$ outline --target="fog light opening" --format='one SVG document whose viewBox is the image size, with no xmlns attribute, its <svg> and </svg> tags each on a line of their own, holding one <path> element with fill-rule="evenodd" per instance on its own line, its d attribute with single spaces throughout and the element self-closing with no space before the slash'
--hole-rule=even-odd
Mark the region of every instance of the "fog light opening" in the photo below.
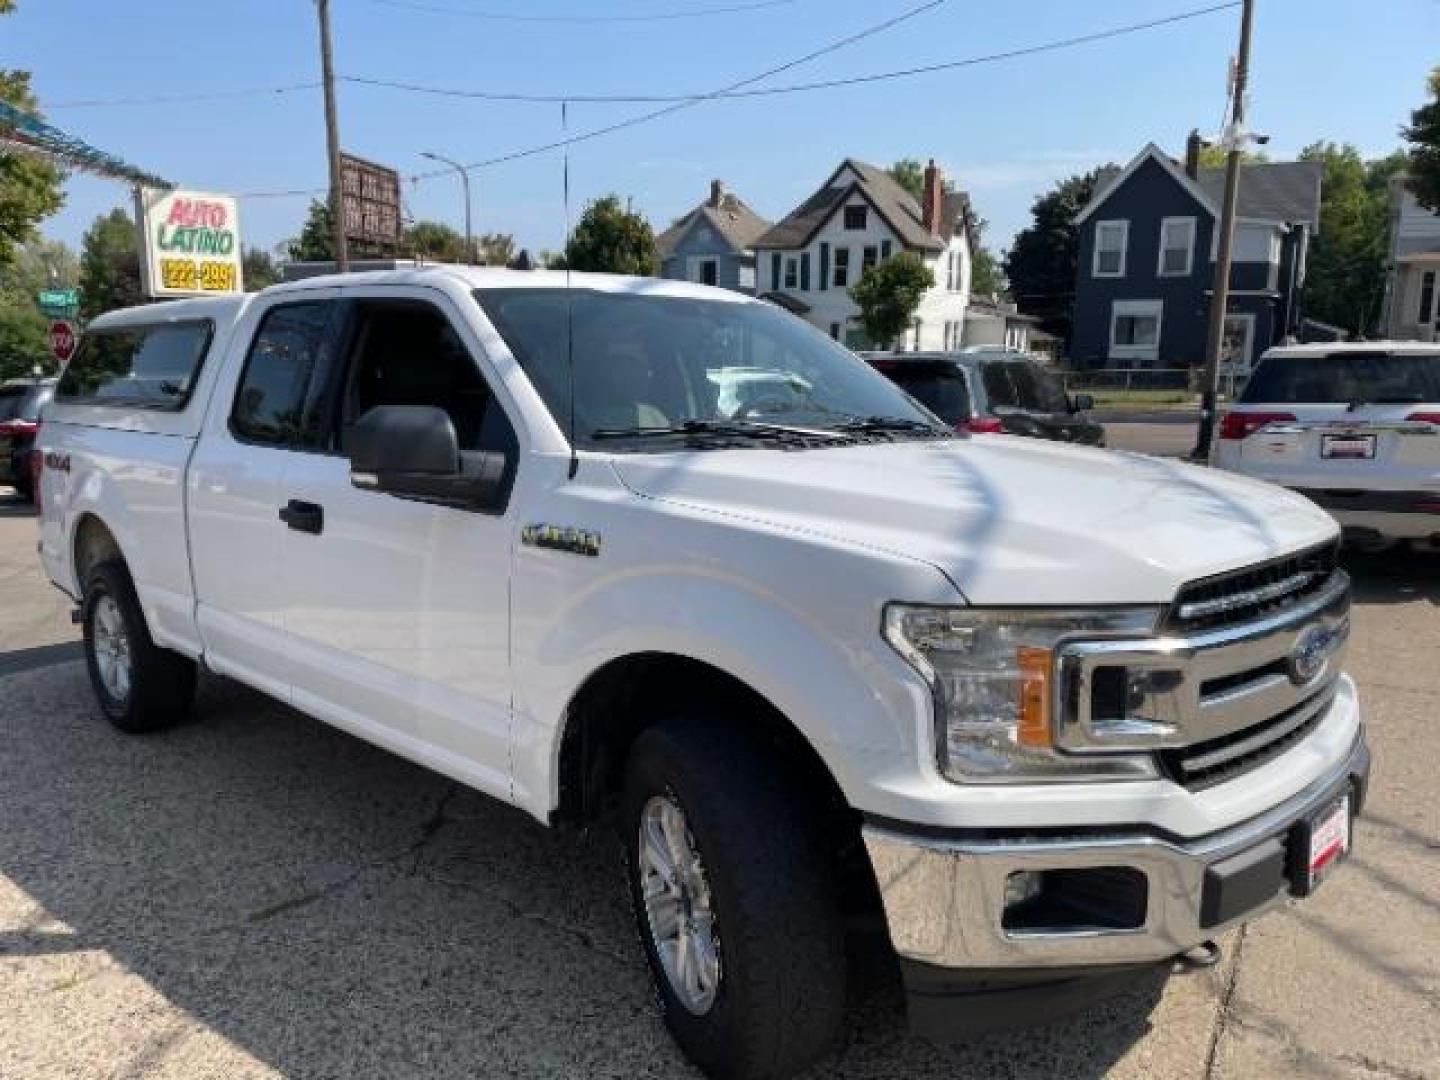
<svg viewBox="0 0 1440 1080">
<path fill-rule="evenodd" d="M 1148 903 L 1148 882 L 1143 872 L 1130 867 L 1097 867 L 1091 868 L 1013 872 L 1007 877 L 1002 927 L 1009 935 L 1083 933 L 1138 930 L 1144 928 Z"/>
</svg>

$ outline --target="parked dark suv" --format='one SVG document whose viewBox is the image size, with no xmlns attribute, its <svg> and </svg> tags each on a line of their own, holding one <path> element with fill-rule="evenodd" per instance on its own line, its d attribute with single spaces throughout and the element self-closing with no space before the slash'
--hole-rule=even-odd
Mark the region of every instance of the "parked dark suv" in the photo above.
<svg viewBox="0 0 1440 1080">
<path fill-rule="evenodd" d="M 53 396 L 56 380 L 10 382 L 0 386 L 0 484 L 10 484 L 24 498 L 30 498 L 32 486 L 31 459 L 42 410 Z"/>
<path fill-rule="evenodd" d="M 1067 395 L 1059 378 L 1025 353 L 1001 348 L 987 349 L 982 347 L 958 353 L 866 353 L 866 360 L 952 426 L 978 433 L 1005 433 L 1099 446 L 1104 446 L 1104 427 L 1083 414 L 1094 406 L 1088 394 Z"/>
</svg>

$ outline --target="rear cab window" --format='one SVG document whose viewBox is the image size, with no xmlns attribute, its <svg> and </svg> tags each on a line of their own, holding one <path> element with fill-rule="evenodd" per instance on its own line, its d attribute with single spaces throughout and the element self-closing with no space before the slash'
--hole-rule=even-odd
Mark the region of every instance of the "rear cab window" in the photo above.
<svg viewBox="0 0 1440 1080">
<path fill-rule="evenodd" d="M 120 406 L 168 411 L 181 411 L 188 402 L 213 337 L 214 325 L 209 319 L 157 324 L 92 329 L 86 332 L 75 355 L 66 368 L 56 387 L 55 400 L 65 403 Z"/>
<path fill-rule="evenodd" d="M 928 364 L 902 361 L 876 364 L 878 369 L 942 420 L 953 426 L 967 422 L 972 416 L 971 397 L 963 371 L 953 364 Z"/>
<path fill-rule="evenodd" d="M 1430 354 L 1376 352 L 1337 352 L 1326 354 L 1276 354 L 1264 358 L 1249 381 L 1240 399 L 1242 403 L 1304 404 L 1319 403 L 1403 404 L 1440 401 L 1440 351 Z"/>
</svg>

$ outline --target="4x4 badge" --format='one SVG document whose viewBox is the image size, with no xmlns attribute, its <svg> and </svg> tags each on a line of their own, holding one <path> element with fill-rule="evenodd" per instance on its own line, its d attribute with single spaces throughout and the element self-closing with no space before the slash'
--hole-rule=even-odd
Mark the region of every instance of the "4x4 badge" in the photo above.
<svg viewBox="0 0 1440 1080">
<path fill-rule="evenodd" d="M 594 557 L 600 554 L 601 537 L 598 532 L 572 527 L 543 524 L 528 524 L 521 529 L 521 541 L 528 545 L 554 549 L 580 555 Z"/>
</svg>

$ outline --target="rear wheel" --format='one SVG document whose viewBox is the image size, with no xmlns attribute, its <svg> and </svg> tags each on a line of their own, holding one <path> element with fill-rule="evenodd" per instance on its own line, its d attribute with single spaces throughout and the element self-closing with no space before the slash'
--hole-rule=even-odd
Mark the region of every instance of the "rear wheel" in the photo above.
<svg viewBox="0 0 1440 1080">
<path fill-rule="evenodd" d="M 665 1022 L 686 1054 L 711 1076 L 748 1079 L 789 1077 L 823 1053 L 838 1034 L 845 1004 L 846 968 L 843 930 L 829 852 L 818 812 L 765 749 L 724 722 L 686 718 L 662 722 L 637 738 L 628 763 L 623 810 L 628 877 L 638 931 L 648 959 Z"/>
<path fill-rule="evenodd" d="M 118 560 L 101 563 L 92 569 L 87 580 L 82 609 L 85 654 L 92 687 L 108 721 L 127 734 L 159 731 L 177 724 L 187 716 L 193 699 L 197 667 L 192 660 L 153 644 L 132 582 L 124 564 Z"/>
</svg>

